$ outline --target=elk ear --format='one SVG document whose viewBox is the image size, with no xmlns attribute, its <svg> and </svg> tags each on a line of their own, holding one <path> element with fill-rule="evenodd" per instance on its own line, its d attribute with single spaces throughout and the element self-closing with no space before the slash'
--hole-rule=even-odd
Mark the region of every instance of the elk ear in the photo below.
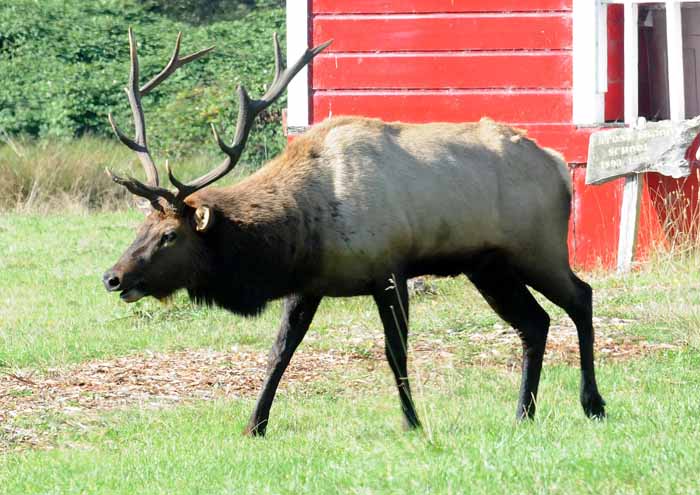
<svg viewBox="0 0 700 495">
<path fill-rule="evenodd" d="M 197 232 L 205 233 L 213 224 L 214 220 L 214 213 L 210 207 L 206 206 L 200 206 L 196 208 L 194 215 L 195 227 Z"/>
</svg>

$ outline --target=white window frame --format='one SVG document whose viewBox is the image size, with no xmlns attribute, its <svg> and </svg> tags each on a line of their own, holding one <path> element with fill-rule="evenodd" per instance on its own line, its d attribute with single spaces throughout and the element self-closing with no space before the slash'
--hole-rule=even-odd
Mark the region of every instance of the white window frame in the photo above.
<svg viewBox="0 0 700 495">
<path fill-rule="evenodd" d="M 605 104 L 604 99 L 607 88 L 607 6 L 611 4 L 624 5 L 624 96 L 624 108 L 625 124 L 636 124 L 638 117 L 638 9 L 640 4 L 664 4 L 666 11 L 670 113 L 671 120 L 685 120 L 684 70 L 683 63 L 681 9 L 683 3 L 697 3 L 697 0 L 573 0 L 573 121 L 575 125 L 604 125 Z"/>
</svg>

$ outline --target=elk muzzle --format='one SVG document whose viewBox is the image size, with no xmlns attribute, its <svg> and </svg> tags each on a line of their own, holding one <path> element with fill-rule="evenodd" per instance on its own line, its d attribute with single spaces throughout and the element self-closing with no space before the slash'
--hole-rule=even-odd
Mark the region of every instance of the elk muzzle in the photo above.
<svg viewBox="0 0 700 495">
<path fill-rule="evenodd" d="M 147 295 L 138 282 L 134 283 L 125 283 L 123 274 L 120 274 L 116 269 L 112 268 L 107 271 L 102 277 L 103 283 L 107 291 L 112 292 L 117 291 L 121 291 L 120 298 L 127 303 L 135 302 Z"/>
</svg>

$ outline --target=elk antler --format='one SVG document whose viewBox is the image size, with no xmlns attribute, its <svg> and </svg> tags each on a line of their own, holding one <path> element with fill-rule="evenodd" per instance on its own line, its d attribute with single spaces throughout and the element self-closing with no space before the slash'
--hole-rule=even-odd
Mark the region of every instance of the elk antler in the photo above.
<svg viewBox="0 0 700 495">
<path fill-rule="evenodd" d="M 134 122 L 135 138 L 131 139 L 124 134 L 116 124 L 111 113 L 108 116 L 112 128 L 120 141 L 136 153 L 144 168 L 147 177 L 146 184 L 131 177 L 125 178 L 118 176 L 107 170 L 107 172 L 114 182 L 124 186 L 132 193 L 145 198 L 157 209 L 161 209 L 158 199 L 162 197 L 173 204 L 176 195 L 166 189 L 159 186 L 159 181 L 157 169 L 147 147 L 145 120 L 140 98 L 148 93 L 166 79 L 180 67 L 203 56 L 213 50 L 213 46 L 181 58 L 179 54 L 181 39 L 181 32 L 177 37 L 174 50 L 170 60 L 163 70 L 142 87 L 139 87 L 139 68 L 136 42 L 131 27 L 128 31 L 130 51 L 130 72 L 128 85 L 125 89 L 129 101 Z"/>
<path fill-rule="evenodd" d="M 259 114 L 273 103 L 284 91 L 295 75 L 319 53 L 331 44 L 333 40 L 328 41 L 311 49 L 307 49 L 304 53 L 291 67 L 283 69 L 281 59 L 281 51 L 276 32 L 273 36 L 275 59 L 275 77 L 270 87 L 260 100 L 252 100 L 243 86 L 238 87 L 239 106 L 235 137 L 231 146 L 226 145 L 213 124 L 212 129 L 216 141 L 221 149 L 228 156 L 221 164 L 208 173 L 188 183 L 184 184 L 175 178 L 171 169 L 167 167 L 170 181 L 177 189 L 176 201 L 181 202 L 189 195 L 209 185 L 229 173 L 235 166 L 240 158 L 255 119 Z"/>
</svg>

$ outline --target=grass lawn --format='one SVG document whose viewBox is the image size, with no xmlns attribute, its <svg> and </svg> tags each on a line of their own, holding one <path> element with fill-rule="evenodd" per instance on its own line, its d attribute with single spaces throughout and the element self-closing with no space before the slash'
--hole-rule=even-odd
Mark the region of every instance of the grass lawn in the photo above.
<svg viewBox="0 0 700 495">
<path fill-rule="evenodd" d="M 599 386 L 608 404 L 609 419 L 599 423 L 586 420 L 578 403 L 578 357 L 573 329 L 561 311 L 546 303 L 553 320 L 536 421 L 518 426 L 514 420 L 519 374 L 518 342 L 464 279 L 429 279 L 430 291 L 412 297 L 411 369 L 418 408 L 425 425 L 423 432 L 402 432 L 397 394 L 381 353 L 382 340 L 378 314 L 368 298 L 324 300 L 295 364 L 312 363 L 288 379 L 274 405 L 266 439 L 249 439 L 239 435 L 252 408 L 259 370 L 207 357 L 239 352 L 263 357 L 274 335 L 280 307 L 275 303 L 258 319 L 245 320 L 215 309 L 195 308 L 181 295 L 164 305 L 148 299 L 130 306 L 104 291 L 99 277 L 131 241 L 139 214 L 118 212 L 93 214 L 0 214 L 0 493 L 674 493 L 699 493 L 700 448 L 700 255 L 655 258 L 625 278 L 603 273 L 582 275 L 595 287 Z M 181 375 L 187 380 L 203 365 L 222 380 L 211 385 L 197 377 L 175 391 L 180 394 L 216 389 L 216 393 L 167 399 L 150 392 L 153 356 L 177 356 L 182 362 L 203 351 L 205 355 Z M 60 382 L 80 392 L 76 371 L 98 369 L 109 376 L 99 386 L 112 386 L 112 369 L 121 359 L 140 363 L 126 380 L 132 390 L 123 403 L 105 401 L 107 387 L 62 401 L 60 386 L 40 391 L 37 384 Z M 235 373 L 251 374 L 249 388 L 235 393 L 221 385 Z M 29 404 L 26 410 L 6 405 Z"/>
</svg>

